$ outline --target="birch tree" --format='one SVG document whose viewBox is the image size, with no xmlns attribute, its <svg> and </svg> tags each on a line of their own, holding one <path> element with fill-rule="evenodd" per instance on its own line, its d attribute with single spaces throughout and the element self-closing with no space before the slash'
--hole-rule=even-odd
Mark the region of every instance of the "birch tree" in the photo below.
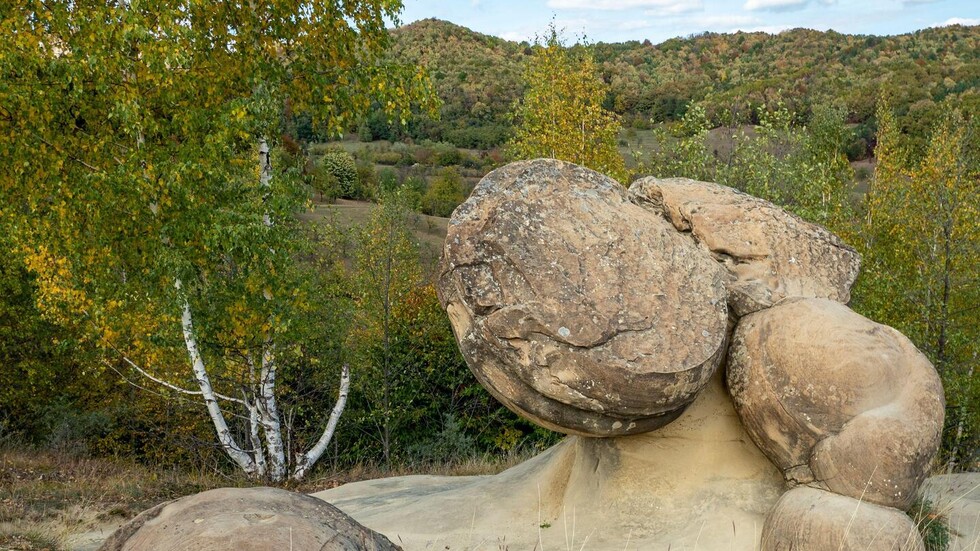
<svg viewBox="0 0 980 551">
<path fill-rule="evenodd" d="M 878 108 L 878 144 L 875 152 L 877 163 L 867 202 L 863 231 L 866 266 L 856 289 L 856 307 L 863 313 L 902 330 L 933 361 L 942 378 L 947 393 L 947 421 L 942 452 L 950 471 L 980 453 L 980 383 L 975 376 L 979 350 L 977 328 L 980 324 L 980 274 L 976 263 L 980 250 L 980 160 L 977 156 L 977 122 L 947 103 L 932 132 L 924 154 L 912 155 L 887 104 L 881 101 Z"/>
<path fill-rule="evenodd" d="M 347 366 L 341 367 L 337 402 L 310 449 L 288 457 L 277 393 L 277 377 L 305 300 L 297 282 L 311 275 L 296 259 L 303 248 L 294 214 L 305 198 L 295 167 L 276 164 L 275 149 L 289 111 L 309 113 L 325 132 L 337 134 L 377 101 L 396 118 L 407 117 L 414 101 L 428 97 L 428 79 L 415 69 L 390 65 L 382 60 L 389 41 L 384 25 L 397 16 L 401 2 L 385 0 L 282 0 L 242 5 L 184 0 L 110 3 L 86 0 L 78 2 L 26 1 L 0 11 L 0 153 L 6 161 L 0 168 L 0 215 L 37 278 L 39 307 L 51 320 L 82 325 L 106 353 L 106 366 L 125 365 L 124 376 L 142 378 L 203 402 L 222 450 L 247 475 L 277 481 L 304 476 L 327 447 L 342 412 L 350 382 Z"/>
<path fill-rule="evenodd" d="M 515 105 L 514 120 L 514 136 L 507 146 L 510 155 L 516 159 L 551 158 L 572 162 L 608 175 L 626 184 L 628 176 L 623 158 L 617 150 L 617 141 L 620 124 L 615 114 L 603 108 L 607 87 L 598 73 L 598 68 L 591 53 L 586 46 L 565 47 L 557 30 L 552 26 L 547 37 L 533 47 L 533 53 L 524 69 L 523 78 L 527 88 L 522 99 Z"/>
</svg>

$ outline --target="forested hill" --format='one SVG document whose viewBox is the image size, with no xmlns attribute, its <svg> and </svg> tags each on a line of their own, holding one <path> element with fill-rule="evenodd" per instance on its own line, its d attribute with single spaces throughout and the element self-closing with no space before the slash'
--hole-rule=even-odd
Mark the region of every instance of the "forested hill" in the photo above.
<svg viewBox="0 0 980 551">
<path fill-rule="evenodd" d="M 937 104 L 952 95 L 964 111 L 975 112 L 980 104 L 980 26 L 948 26 L 895 36 L 864 36 L 796 29 L 773 35 L 765 33 L 703 34 L 669 40 L 657 45 L 647 42 L 595 43 L 594 54 L 610 87 L 606 106 L 623 116 L 625 126 L 641 127 L 681 117 L 690 101 L 702 101 L 714 124 L 755 123 L 756 108 L 781 101 L 805 121 L 813 104 L 841 101 L 848 106 L 850 123 L 865 123 L 871 118 L 880 89 L 886 90 L 906 132 L 920 136 L 933 122 Z M 460 146 L 487 147 L 502 142 L 509 126 L 507 112 L 521 93 L 521 61 L 532 52 L 529 45 L 484 35 L 446 21 L 427 19 L 394 30 L 394 53 L 401 61 L 424 64 L 430 71 L 444 104 L 440 121 L 420 120 L 408 131 L 413 137 L 454 142 Z M 387 137 L 381 118 L 375 116 L 370 129 L 376 137 Z"/>
</svg>

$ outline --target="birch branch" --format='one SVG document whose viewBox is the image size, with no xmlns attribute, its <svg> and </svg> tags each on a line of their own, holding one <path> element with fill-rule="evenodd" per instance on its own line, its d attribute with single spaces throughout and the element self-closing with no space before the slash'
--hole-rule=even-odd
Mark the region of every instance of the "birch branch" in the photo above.
<svg viewBox="0 0 980 551">
<path fill-rule="evenodd" d="M 326 450 L 333 436 L 340 417 L 345 408 L 350 384 L 350 372 L 348 364 L 343 364 L 338 398 L 332 411 L 327 424 L 317 443 L 307 452 L 297 458 L 297 464 L 292 478 L 297 481 L 302 479 L 310 469 L 319 459 Z"/>
</svg>

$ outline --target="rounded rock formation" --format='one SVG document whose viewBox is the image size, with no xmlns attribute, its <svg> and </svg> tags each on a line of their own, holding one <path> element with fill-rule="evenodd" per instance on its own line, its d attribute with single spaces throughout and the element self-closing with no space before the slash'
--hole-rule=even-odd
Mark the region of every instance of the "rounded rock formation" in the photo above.
<svg viewBox="0 0 980 551">
<path fill-rule="evenodd" d="M 848 303 L 851 288 L 859 272 L 861 258 L 856 251 L 823 227 L 806 221 L 769 202 L 718 184 L 687 179 L 646 177 L 633 182 L 629 191 L 633 201 L 663 216 L 679 231 L 688 234 L 730 272 L 732 278 L 728 285 L 730 307 L 738 317 L 766 308 L 787 297 L 806 297 L 827 298 L 843 303 Z"/>
<path fill-rule="evenodd" d="M 565 433 L 589 436 L 617 436 L 649 431 L 674 420 L 705 385 L 722 360 L 727 338 L 726 273 L 710 256 L 663 219 L 632 203 L 620 183 L 585 168 L 552 159 L 513 163 L 488 174 L 450 220 L 439 280 L 439 298 L 448 312 L 465 359 L 481 383 L 506 406 L 545 427 Z"/>
<path fill-rule="evenodd" d="M 728 363 L 728 385 L 738 413 L 753 440 L 793 483 L 804 484 L 886 506 L 904 508 L 910 504 L 938 448 L 944 415 L 943 389 L 935 369 L 907 338 L 892 328 L 872 322 L 843 305 L 826 299 L 792 299 L 741 319 L 732 338 Z"/>
<path fill-rule="evenodd" d="M 272 549 L 315 549 L 323 551 L 397 551 L 401 549 L 383 536 L 366 528 L 327 502 L 306 495 L 273 488 L 220 488 L 185 497 L 160 505 L 142 513 L 118 529 L 101 547 L 99 551 L 223 551 L 231 549 L 238 551 L 266 551 Z"/>
<path fill-rule="evenodd" d="M 923 551 L 925 547 L 914 523 L 904 512 L 892 508 L 877 506 L 857 499 L 807 487 L 801 487 L 785 492 L 766 519 L 760 548 L 770 551 Z"/>
</svg>

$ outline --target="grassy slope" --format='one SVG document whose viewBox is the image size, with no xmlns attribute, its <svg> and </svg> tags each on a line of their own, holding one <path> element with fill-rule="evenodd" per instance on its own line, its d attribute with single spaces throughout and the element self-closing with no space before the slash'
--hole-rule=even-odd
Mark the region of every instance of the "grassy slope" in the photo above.
<svg viewBox="0 0 980 551">
<path fill-rule="evenodd" d="M 373 210 L 378 206 L 374 203 L 340 199 L 333 203 L 316 203 L 312 212 L 307 212 L 300 215 L 300 219 L 314 223 L 330 223 L 343 230 L 348 231 L 369 221 Z M 433 271 L 440 256 L 450 219 L 413 213 L 408 222 L 414 238 L 419 243 L 423 266 Z"/>
</svg>

